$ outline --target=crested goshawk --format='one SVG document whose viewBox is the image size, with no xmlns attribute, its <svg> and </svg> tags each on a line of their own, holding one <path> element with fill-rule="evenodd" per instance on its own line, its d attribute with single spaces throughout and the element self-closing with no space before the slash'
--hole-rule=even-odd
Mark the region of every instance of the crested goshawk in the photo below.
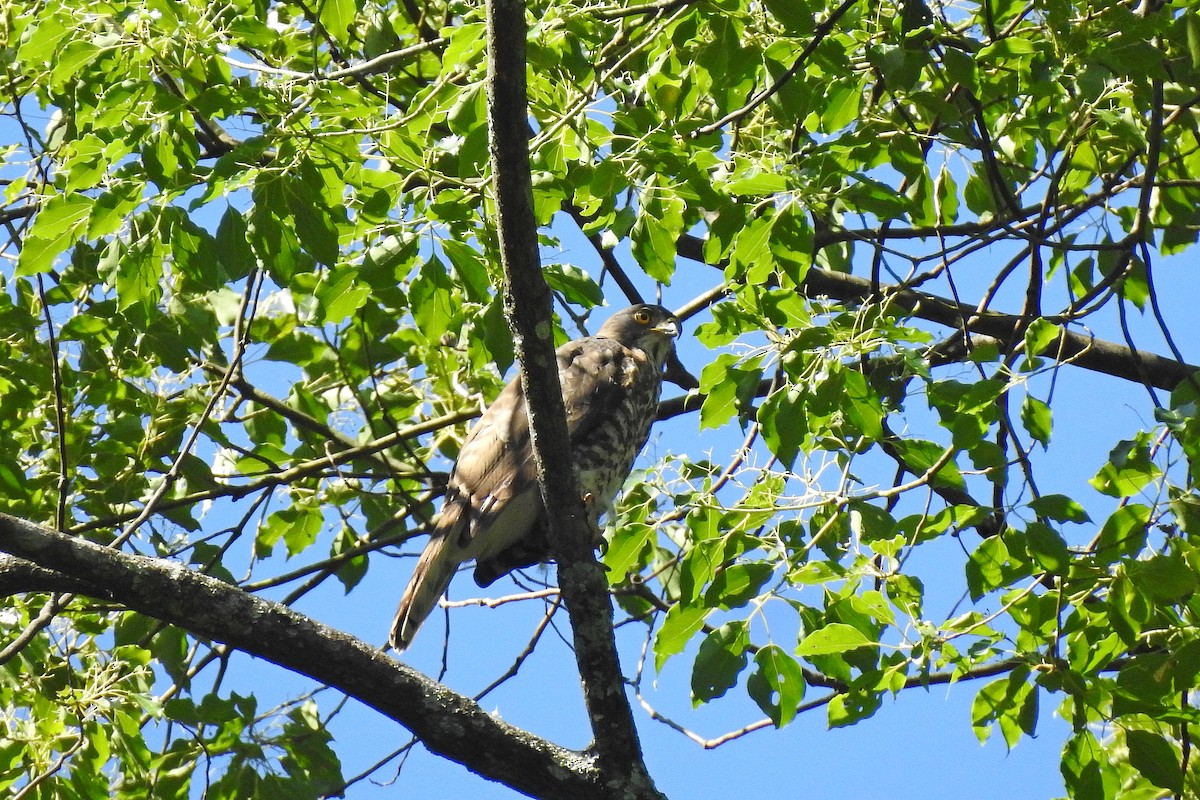
<svg viewBox="0 0 1200 800">
<path fill-rule="evenodd" d="M 449 584 L 460 563 L 475 559 L 474 581 L 483 588 L 510 571 L 549 559 L 545 516 L 533 459 L 523 393 L 519 378 L 510 382 L 483 414 L 465 440 L 449 479 L 442 509 L 401 600 L 389 638 L 395 649 L 404 651 Z M 596 334 L 563 344 L 556 353 L 575 471 L 592 522 L 608 510 L 646 440 L 657 409 L 663 371 L 681 328 L 676 316 L 661 306 L 640 304 L 615 313 Z"/>
</svg>

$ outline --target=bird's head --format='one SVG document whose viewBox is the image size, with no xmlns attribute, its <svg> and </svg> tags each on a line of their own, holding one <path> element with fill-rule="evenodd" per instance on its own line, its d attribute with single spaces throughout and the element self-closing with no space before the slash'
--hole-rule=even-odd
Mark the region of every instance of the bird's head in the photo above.
<svg viewBox="0 0 1200 800">
<path fill-rule="evenodd" d="M 674 347 L 674 340 L 681 334 L 681 324 L 674 314 L 661 306 L 648 304 L 639 304 L 619 311 L 607 320 L 597 333 L 597 337 L 613 339 L 626 346 L 643 350 L 660 367 L 667 361 Z"/>
</svg>

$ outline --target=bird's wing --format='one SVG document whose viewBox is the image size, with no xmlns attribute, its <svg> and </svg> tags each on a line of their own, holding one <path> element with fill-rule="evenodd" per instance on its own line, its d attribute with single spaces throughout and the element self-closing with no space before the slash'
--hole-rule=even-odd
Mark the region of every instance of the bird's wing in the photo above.
<svg viewBox="0 0 1200 800">
<path fill-rule="evenodd" d="M 529 458 L 528 428 L 517 383 L 506 387 L 478 421 L 464 443 L 450 477 L 442 507 L 427 544 L 402 597 L 391 631 L 391 642 L 398 651 L 403 651 L 447 588 L 460 563 L 474 559 L 482 561 L 504 551 L 524 537 L 535 522 L 540 509 L 536 480 Z"/>
<path fill-rule="evenodd" d="M 448 498 L 458 495 L 469 499 L 472 519 L 468 534 L 490 525 L 512 499 L 537 488 L 525 402 L 519 379 L 513 379 L 481 417 L 462 448 L 448 486 Z M 586 338 L 566 343 L 556 352 L 567 420 L 568 434 L 572 445 L 583 441 L 615 411 L 625 396 L 621 373 L 628 353 L 619 343 L 605 339 Z"/>
<path fill-rule="evenodd" d="M 606 420 L 610 419 L 627 396 L 627 384 L 631 377 L 621 374 L 629 365 L 630 352 L 616 341 L 591 337 L 567 343 L 557 350 L 559 371 L 567 420 L 568 435 L 573 446 L 585 441 Z"/>
<path fill-rule="evenodd" d="M 531 455 L 528 424 L 519 379 L 508 384 L 488 408 L 472 430 L 460 452 L 447 487 L 447 501 L 458 496 L 469 504 L 469 523 L 460 534 L 468 540 L 482 530 L 488 529 L 513 499 L 536 489 L 536 477 Z M 468 547 L 469 541 L 462 541 L 461 546 Z M 479 555 L 471 552 L 470 557 Z"/>
</svg>

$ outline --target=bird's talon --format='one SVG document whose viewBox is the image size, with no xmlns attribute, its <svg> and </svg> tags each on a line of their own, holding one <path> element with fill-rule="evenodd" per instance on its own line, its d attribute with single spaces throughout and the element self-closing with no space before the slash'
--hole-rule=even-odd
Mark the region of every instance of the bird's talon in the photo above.
<svg viewBox="0 0 1200 800">
<path fill-rule="evenodd" d="M 604 542 L 604 530 L 600 525 L 597 519 L 589 517 L 587 521 L 588 525 L 591 530 L 593 549 L 598 547 Z"/>
</svg>

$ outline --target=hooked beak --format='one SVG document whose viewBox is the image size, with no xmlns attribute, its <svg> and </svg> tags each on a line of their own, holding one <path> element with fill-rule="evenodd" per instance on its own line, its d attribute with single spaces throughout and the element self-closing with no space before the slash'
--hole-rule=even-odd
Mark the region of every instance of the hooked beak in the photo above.
<svg viewBox="0 0 1200 800">
<path fill-rule="evenodd" d="M 682 331 L 681 324 L 678 319 L 671 317 L 654 327 L 653 331 L 675 338 L 679 337 Z"/>
</svg>

